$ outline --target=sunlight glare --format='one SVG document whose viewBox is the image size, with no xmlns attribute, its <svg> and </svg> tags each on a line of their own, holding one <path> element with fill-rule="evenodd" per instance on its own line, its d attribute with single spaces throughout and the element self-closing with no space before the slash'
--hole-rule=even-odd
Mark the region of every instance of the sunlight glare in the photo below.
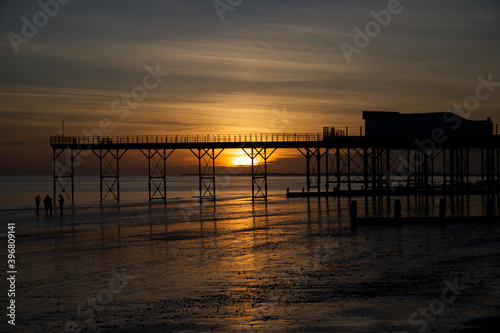
<svg viewBox="0 0 500 333">
<path fill-rule="evenodd" d="M 252 164 L 252 160 L 245 152 L 241 152 L 236 155 L 231 159 L 231 163 L 235 166 L 251 166 Z"/>
</svg>

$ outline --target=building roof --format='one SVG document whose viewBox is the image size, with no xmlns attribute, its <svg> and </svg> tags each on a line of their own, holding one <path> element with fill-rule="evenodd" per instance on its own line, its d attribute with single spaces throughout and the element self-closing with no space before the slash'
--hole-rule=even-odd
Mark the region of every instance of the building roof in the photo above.
<svg viewBox="0 0 500 333">
<path fill-rule="evenodd" d="M 420 117 L 424 118 L 435 117 L 443 117 L 443 115 L 451 112 L 444 112 L 422 113 L 415 113 L 403 114 L 399 112 L 389 111 L 363 111 L 363 119 L 372 118 L 391 118 L 414 117 Z"/>
</svg>

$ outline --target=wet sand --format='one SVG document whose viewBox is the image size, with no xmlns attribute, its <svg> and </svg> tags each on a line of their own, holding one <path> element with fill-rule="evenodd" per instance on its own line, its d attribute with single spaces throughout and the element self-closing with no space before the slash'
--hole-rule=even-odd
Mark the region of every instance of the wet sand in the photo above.
<svg viewBox="0 0 500 333">
<path fill-rule="evenodd" d="M 16 221 L 18 274 L 17 279 L 17 317 L 15 329 L 2 322 L 2 331 L 40 332 L 108 332 L 419 332 L 483 332 L 479 328 L 500 324 L 500 223 L 486 224 L 388 226 L 351 228 L 347 215 L 348 201 L 342 201 L 339 208 L 337 201 L 297 199 L 285 200 L 275 198 L 267 203 L 238 200 L 198 206 L 187 222 L 181 213 L 182 203 L 139 207 L 77 209 L 62 216 L 34 217 L 32 212 L 7 212 L 1 219 L 3 224 Z"/>
</svg>

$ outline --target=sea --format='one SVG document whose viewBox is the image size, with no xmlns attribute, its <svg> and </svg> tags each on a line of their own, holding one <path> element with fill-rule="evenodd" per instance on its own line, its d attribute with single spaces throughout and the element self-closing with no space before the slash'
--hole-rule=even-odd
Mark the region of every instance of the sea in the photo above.
<svg viewBox="0 0 500 333">
<path fill-rule="evenodd" d="M 439 196 L 412 196 L 364 197 L 345 198 L 311 198 L 307 201 L 315 200 L 324 201 L 340 212 L 340 207 L 348 205 L 351 200 L 356 200 L 359 205 L 358 216 L 390 216 L 395 199 L 401 201 L 403 216 L 437 216 L 439 211 Z M 35 196 L 40 195 L 43 199 L 47 194 L 52 197 L 53 189 L 53 183 L 52 176 L 0 176 L 0 212 L 11 211 L 22 211 L 35 210 Z M 75 208 L 97 208 L 118 206 L 116 199 L 109 193 L 104 201 L 100 202 L 100 181 L 98 176 L 76 176 L 74 180 L 75 186 L 74 205 L 70 204 L 67 199 L 65 206 Z M 148 176 L 120 176 L 120 201 L 119 206 L 164 205 L 163 200 L 154 200 L 149 203 Z M 217 176 L 216 187 L 217 203 L 251 200 L 252 192 L 252 181 L 250 175 Z M 306 177 L 302 175 L 269 175 L 268 180 L 268 200 L 278 204 L 304 200 L 303 198 L 286 199 L 287 188 L 291 192 L 301 192 L 306 186 Z M 167 203 L 199 202 L 198 175 L 174 175 L 167 177 Z M 485 198 L 477 195 L 467 196 L 448 196 L 448 215 L 463 216 L 471 216 L 484 215 Z M 500 213 L 500 203 L 496 208 L 496 213 Z M 71 190 L 69 184 L 66 190 Z M 336 201 L 337 207 L 333 207 Z"/>
<path fill-rule="evenodd" d="M 437 216 L 440 196 L 426 196 L 286 198 L 286 189 L 300 192 L 305 185 L 305 176 L 269 176 L 268 201 L 251 201 L 251 176 L 237 175 L 217 183 L 217 202 L 198 202 L 198 176 L 172 176 L 167 178 L 167 202 L 149 203 L 147 177 L 125 176 L 121 177 L 121 201 L 119 206 L 114 200 L 99 201 L 99 177 L 75 177 L 75 205 L 66 205 L 63 215 L 56 206 L 52 216 L 36 215 L 34 197 L 52 195 L 52 177 L 0 177 L 0 239 L 5 251 L 16 246 L 11 269 L 16 271 L 16 326 L 18 331 L 28 332 L 202 332 L 415 332 L 425 327 L 430 332 L 462 332 L 467 326 L 500 321 L 498 314 L 500 303 L 500 223 L 431 224 L 363 226 L 351 227 L 348 207 L 356 200 L 359 216 L 391 216 L 395 200 L 401 200 L 403 216 Z M 448 215 L 483 215 L 484 199 L 480 196 L 447 196 Z M 436 303 L 451 284 L 463 286 L 460 295 L 447 293 L 452 304 Z M 440 316 L 430 322 L 415 319 L 417 311 L 429 309 Z M 118 291 L 115 279 L 118 273 L 130 278 Z M 87 305 L 94 299 L 100 300 L 95 311 Z"/>
<path fill-rule="evenodd" d="M 46 195 L 53 196 L 53 181 L 52 176 L 0 176 L 0 211 L 11 210 L 26 210 L 35 208 L 35 196 L 40 195 L 43 199 Z M 100 182 L 99 177 L 91 176 L 76 176 L 74 180 L 75 188 L 74 206 L 78 208 L 107 206 L 117 204 L 112 194 L 108 194 L 107 198 L 101 203 L 100 198 Z M 221 176 L 216 183 L 216 195 L 218 201 L 251 198 L 252 192 L 252 180 L 250 175 L 233 175 L 231 176 Z M 120 176 L 120 205 L 139 205 L 149 203 L 148 176 Z M 198 182 L 198 175 L 179 175 L 167 177 L 167 201 L 172 202 L 192 201 L 197 199 L 199 195 Z M 291 191 L 301 191 L 305 185 L 305 176 L 277 176 L 268 178 L 268 197 L 285 197 L 287 188 Z M 69 184 L 66 188 L 69 192 L 71 188 Z"/>
</svg>

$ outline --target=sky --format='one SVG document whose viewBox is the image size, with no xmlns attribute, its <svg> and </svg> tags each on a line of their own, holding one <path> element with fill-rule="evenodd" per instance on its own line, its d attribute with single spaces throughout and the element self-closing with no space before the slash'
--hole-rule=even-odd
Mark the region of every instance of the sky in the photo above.
<svg viewBox="0 0 500 333">
<path fill-rule="evenodd" d="M 393 0 L 389 1 L 281 0 L 212 0 L 132 1 L 54 0 L 28 1 L 0 0 L 0 139 L 0 175 L 29 174 L 51 174 L 52 152 L 49 143 L 50 136 L 61 134 L 61 121 L 65 122 L 65 135 L 78 136 L 97 133 L 103 121 L 112 122 L 105 135 L 157 135 L 239 133 L 320 133 L 323 126 L 358 127 L 363 125 L 362 110 L 388 110 L 406 113 L 446 111 L 475 92 L 479 75 L 500 83 L 500 2 L 491 0 L 462 1 Z M 500 86 L 469 116 L 473 121 L 491 117 L 494 123 L 500 123 Z M 303 165 L 296 152 L 281 150 L 271 160 L 271 171 L 278 172 L 290 162 Z M 185 152 L 176 152 L 177 158 L 168 161 L 174 170 L 187 170 L 197 164 L 195 157 Z M 230 166 L 242 161 L 241 152 L 229 151 L 219 156 L 218 164 Z M 125 171 L 138 172 L 147 164 L 131 152 Z M 80 174 L 96 165 L 94 160 L 82 164 Z M 352 51 L 347 55 L 345 45 Z"/>
</svg>

